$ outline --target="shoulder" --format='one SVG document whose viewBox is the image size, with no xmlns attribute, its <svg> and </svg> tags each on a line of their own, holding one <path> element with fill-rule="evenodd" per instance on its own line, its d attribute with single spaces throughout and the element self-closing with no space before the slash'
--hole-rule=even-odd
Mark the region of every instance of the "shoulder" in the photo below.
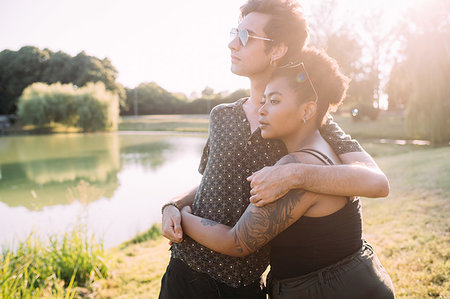
<svg viewBox="0 0 450 299">
<path fill-rule="evenodd" d="M 246 98 L 242 98 L 232 103 L 223 103 L 216 106 L 211 110 L 211 115 L 223 112 L 230 112 L 234 110 L 240 106 L 242 106 L 243 102 L 247 99 Z"/>
<path fill-rule="evenodd" d="M 295 152 L 287 155 L 281 158 L 281 159 L 275 164 L 280 165 L 292 163 L 315 164 L 318 165 L 324 165 L 324 163 L 314 156 L 308 153 L 302 152 Z"/>
</svg>

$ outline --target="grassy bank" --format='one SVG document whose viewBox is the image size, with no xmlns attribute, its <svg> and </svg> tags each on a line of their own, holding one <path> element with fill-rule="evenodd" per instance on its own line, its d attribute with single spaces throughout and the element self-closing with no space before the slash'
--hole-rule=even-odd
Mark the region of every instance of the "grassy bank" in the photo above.
<svg viewBox="0 0 450 299">
<path fill-rule="evenodd" d="M 345 113 L 334 116 L 334 120 L 339 124 L 346 133 L 357 139 L 411 139 L 407 131 L 406 126 L 405 119 L 402 113 L 398 112 L 381 111 L 376 121 L 364 120 L 355 122 L 351 117 L 349 113 Z"/>
<path fill-rule="evenodd" d="M 108 267 L 104 255 L 103 246 L 92 238 L 88 238 L 86 230 L 81 227 L 76 227 L 70 233 L 66 233 L 63 237 L 51 236 L 46 241 L 32 234 L 24 241 L 19 243 L 15 249 L 3 248 L 0 254 L 0 298 L 6 299 L 25 298 L 77 298 L 92 293 L 92 284 L 96 279 L 108 277 Z"/>
<path fill-rule="evenodd" d="M 339 114 L 334 117 L 335 121 L 342 127 L 344 131 L 359 140 L 368 139 L 400 139 L 404 140 L 411 139 L 407 131 L 404 117 L 402 113 L 398 112 L 381 111 L 376 121 L 365 120 L 354 122 L 348 113 Z M 119 121 L 118 128 L 119 131 L 165 131 L 188 132 L 207 132 L 209 125 L 209 116 L 205 114 L 201 115 L 154 115 L 132 116 L 122 116 Z M 38 129 L 33 126 L 21 126 L 17 124 L 0 133 L 1 134 L 31 134 L 81 132 L 78 128 L 67 127 L 57 124 L 52 124 L 43 128 Z"/>
<path fill-rule="evenodd" d="M 450 208 L 450 147 L 393 154 L 377 158 L 377 162 L 390 178 L 391 192 L 387 199 L 363 199 L 364 229 L 366 239 L 373 245 L 381 261 L 392 277 L 398 298 L 449 298 L 450 251 L 448 245 L 450 241 L 448 219 Z M 112 274 L 109 278 L 98 281 L 96 293 L 99 298 L 157 298 L 160 281 L 170 256 L 169 247 L 166 240 L 161 237 L 139 244 L 133 244 L 110 251 L 113 257 L 111 269 Z"/>
<path fill-rule="evenodd" d="M 137 116 L 131 116 L 121 117 L 119 124 L 119 130 L 124 131 L 166 131 L 189 132 L 207 132 L 209 125 L 209 116 L 205 114 L 206 115 L 159 115 Z"/>
<path fill-rule="evenodd" d="M 348 113 L 334 116 L 337 123 L 343 128 L 345 132 L 359 139 L 379 139 L 383 138 L 390 139 L 408 139 L 408 135 L 406 130 L 404 118 L 401 113 L 381 112 L 377 121 L 371 121 L 365 120 L 357 122 L 353 121 Z M 121 117 L 119 124 L 119 130 L 130 130 L 139 131 L 143 130 L 150 131 L 180 131 L 207 132 L 209 122 L 208 115 L 148 115 L 146 116 L 133 116 Z"/>
</svg>

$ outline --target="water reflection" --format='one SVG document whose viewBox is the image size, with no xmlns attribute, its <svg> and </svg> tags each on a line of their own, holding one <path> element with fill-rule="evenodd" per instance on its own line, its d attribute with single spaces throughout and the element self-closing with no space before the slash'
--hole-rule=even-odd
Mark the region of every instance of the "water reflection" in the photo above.
<svg viewBox="0 0 450 299">
<path fill-rule="evenodd" d="M 160 221 L 160 207 L 165 201 L 198 183 L 201 176 L 196 172 L 202 148 L 205 142 L 205 136 L 130 134 L 110 133 L 112 134 L 86 134 L 39 136 L 17 136 L 0 138 L 0 244 L 25 237 L 32 229 L 39 232 L 62 232 L 75 223 L 82 215 L 91 231 L 103 236 L 106 246 L 112 246 L 128 239 L 138 232 L 147 229 L 153 222 Z"/>
</svg>

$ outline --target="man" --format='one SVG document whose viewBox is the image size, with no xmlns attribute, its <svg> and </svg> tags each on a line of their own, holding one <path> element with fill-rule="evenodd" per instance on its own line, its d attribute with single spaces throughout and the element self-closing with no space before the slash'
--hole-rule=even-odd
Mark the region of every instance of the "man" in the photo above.
<svg viewBox="0 0 450 299">
<path fill-rule="evenodd" d="M 321 132 L 346 165 L 331 167 L 296 164 L 259 169 L 272 165 L 287 152 L 280 141 L 262 139 L 258 126 L 258 111 L 265 87 L 275 69 L 297 62 L 308 35 L 306 22 L 296 2 L 279 0 L 250 0 L 241 8 L 242 18 L 238 28 L 232 31 L 234 38 L 229 44 L 232 60 L 231 70 L 235 74 L 248 77 L 251 83 L 251 98 L 238 100 L 234 103 L 215 107 L 211 113 L 209 137 L 203 152 L 199 170 L 203 175 L 201 185 L 163 206 L 163 235 L 173 242 L 171 259 L 161 283 L 160 298 L 266 298 L 260 286 L 260 277 L 269 263 L 267 246 L 244 258 L 235 258 L 222 255 L 198 244 L 187 236 L 183 237 L 179 209 L 186 205 L 192 205 L 194 214 L 221 223 L 233 226 L 247 207 L 251 195 L 254 203 L 263 204 L 278 198 L 291 188 L 300 188 L 314 192 L 341 195 L 385 196 L 389 190 L 387 180 L 370 157 L 360 147 L 358 143 L 347 136 L 333 123 L 326 124 Z M 366 166 L 356 166 L 356 162 Z"/>
</svg>

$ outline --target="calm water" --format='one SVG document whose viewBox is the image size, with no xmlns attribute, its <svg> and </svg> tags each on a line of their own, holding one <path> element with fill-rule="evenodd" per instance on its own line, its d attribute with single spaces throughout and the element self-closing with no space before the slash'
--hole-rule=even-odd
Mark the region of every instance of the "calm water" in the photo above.
<svg viewBox="0 0 450 299">
<path fill-rule="evenodd" d="M 206 135 L 176 135 L 120 132 L 114 133 L 0 137 L 0 244 L 9 246 L 18 240 L 22 240 L 33 231 L 42 236 L 49 234 L 61 234 L 70 229 L 76 223 L 86 223 L 89 230 L 103 239 L 106 248 L 115 246 L 149 228 L 152 223 L 161 221 L 160 208 L 164 202 L 198 184 L 201 177 L 197 170 L 202 149 L 206 141 Z"/>
</svg>

